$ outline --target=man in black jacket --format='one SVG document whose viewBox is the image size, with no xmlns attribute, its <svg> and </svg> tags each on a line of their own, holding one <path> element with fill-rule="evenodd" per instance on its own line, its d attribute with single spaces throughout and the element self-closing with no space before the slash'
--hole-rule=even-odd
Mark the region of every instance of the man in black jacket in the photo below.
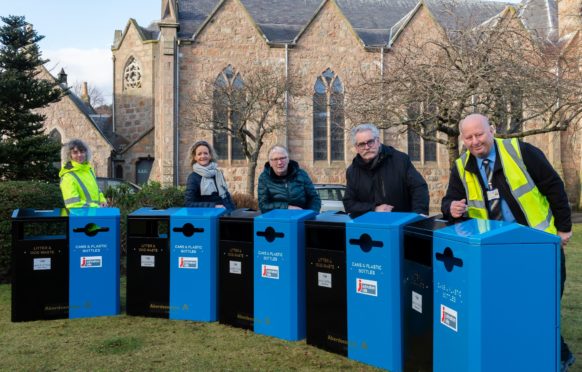
<svg viewBox="0 0 582 372">
<path fill-rule="evenodd" d="M 451 171 L 448 189 L 442 201 L 441 210 L 445 216 L 455 219 L 467 215 L 468 207 L 476 207 L 477 203 L 472 203 L 467 197 L 464 182 L 472 177 L 476 178 L 479 182 L 483 200 L 487 209 L 486 213 L 491 216 L 494 203 L 499 205 L 499 220 L 512 221 L 531 227 L 525 214 L 529 210 L 536 207 L 531 205 L 521 205 L 512 193 L 507 180 L 506 170 L 502 156 L 510 157 L 500 153 L 500 146 L 505 146 L 503 142 L 494 139 L 493 130 L 485 116 L 478 114 L 470 114 L 459 124 L 460 136 L 468 152 L 461 157 Z M 563 182 L 540 149 L 532 145 L 519 141 L 519 154 L 512 155 L 519 163 L 523 162 L 523 169 L 513 169 L 513 172 L 522 172 L 531 179 L 537 188 L 540 201 L 546 206 L 545 198 L 554 218 L 554 226 L 545 226 L 542 230 L 552 230 L 561 238 L 562 246 L 561 272 L 562 294 L 566 277 L 564 249 L 572 234 L 571 212 Z M 561 356 L 563 372 L 576 360 L 562 338 Z M 488 161 L 493 172 L 488 178 L 485 169 Z M 459 169 L 461 163 L 464 170 Z M 471 215 L 469 210 L 469 217 L 476 217 Z"/>
<path fill-rule="evenodd" d="M 353 144 L 358 154 L 346 171 L 347 189 L 343 201 L 346 211 L 354 218 L 369 211 L 386 212 L 415 212 L 421 214 L 428 214 L 429 202 L 428 186 L 423 178 L 415 168 L 407 155 L 389 146 L 381 144 L 379 140 L 379 131 L 377 127 L 371 124 L 361 124 L 351 130 Z"/>
</svg>

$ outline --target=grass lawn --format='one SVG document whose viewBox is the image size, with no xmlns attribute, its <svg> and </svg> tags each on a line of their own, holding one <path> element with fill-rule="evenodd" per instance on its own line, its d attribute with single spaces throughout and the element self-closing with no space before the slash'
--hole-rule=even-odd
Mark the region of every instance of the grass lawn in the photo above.
<svg viewBox="0 0 582 372">
<path fill-rule="evenodd" d="M 116 370 L 133 371 L 156 370 L 230 370 L 235 371 L 258 370 L 341 370 L 372 371 L 376 369 L 306 345 L 305 342 L 288 342 L 221 325 L 217 323 L 200 323 L 125 316 L 15 323 L 10 322 L 10 285 L 0 285 L 0 371 L 19 370 Z M 562 327 L 563 333 L 572 350 L 577 353 L 578 361 L 570 371 L 582 371 L 582 225 L 575 225 L 574 235 L 567 249 L 568 276 L 562 309 Z"/>
</svg>

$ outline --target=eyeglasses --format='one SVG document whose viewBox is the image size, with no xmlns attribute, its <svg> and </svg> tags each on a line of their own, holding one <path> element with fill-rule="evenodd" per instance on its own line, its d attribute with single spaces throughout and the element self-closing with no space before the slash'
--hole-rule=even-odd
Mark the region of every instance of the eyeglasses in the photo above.
<svg viewBox="0 0 582 372">
<path fill-rule="evenodd" d="M 365 142 L 357 143 L 356 145 L 357 149 L 362 150 L 373 147 L 375 145 L 377 138 L 373 138 Z"/>
<path fill-rule="evenodd" d="M 277 163 L 281 161 L 285 161 L 289 158 L 285 156 L 286 157 L 282 157 L 270 159 L 271 162 Z"/>
<path fill-rule="evenodd" d="M 84 153 L 82 154 L 86 153 L 86 150 L 82 149 L 75 149 L 71 150 L 71 153 L 74 154 L 79 154 Z"/>
</svg>

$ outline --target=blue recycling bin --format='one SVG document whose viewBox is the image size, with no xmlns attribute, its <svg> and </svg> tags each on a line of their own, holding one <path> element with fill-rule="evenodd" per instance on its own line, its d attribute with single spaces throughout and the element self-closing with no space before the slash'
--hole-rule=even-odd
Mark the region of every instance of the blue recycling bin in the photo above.
<svg viewBox="0 0 582 372">
<path fill-rule="evenodd" d="M 482 220 L 471 220 L 435 231 L 433 248 L 434 288 L 434 371 L 558 371 L 560 359 L 560 239 L 556 236 L 513 223 Z"/>
<path fill-rule="evenodd" d="M 120 313 L 120 236 L 119 232 L 120 218 L 120 211 L 116 208 L 77 208 L 69 210 L 69 245 L 70 249 L 69 266 L 69 318 L 74 318 L 115 315 Z"/>
<path fill-rule="evenodd" d="M 221 208 L 181 208 L 170 216 L 170 276 L 169 313 L 170 319 L 174 319 L 198 321 L 216 321 L 218 317 L 217 309 L 218 249 L 218 218 L 227 211 Z"/>
<path fill-rule="evenodd" d="M 402 371 L 401 292 L 401 276 L 403 225 L 422 219 L 420 215 L 413 213 L 396 213 L 368 212 L 346 225 L 347 292 L 348 346 L 348 358 L 395 372 Z"/>
<path fill-rule="evenodd" d="M 170 216 L 180 208 L 159 209 L 147 207 L 136 210 L 127 216 L 127 272 L 126 311 L 127 315 L 166 318 L 170 318 Z"/>
<path fill-rule="evenodd" d="M 312 218 L 317 214 L 310 210 L 274 210 L 254 218 L 254 329 L 256 333 L 275 337 L 291 341 L 300 340 L 305 337 L 305 257 L 304 234 L 304 221 Z"/>
</svg>

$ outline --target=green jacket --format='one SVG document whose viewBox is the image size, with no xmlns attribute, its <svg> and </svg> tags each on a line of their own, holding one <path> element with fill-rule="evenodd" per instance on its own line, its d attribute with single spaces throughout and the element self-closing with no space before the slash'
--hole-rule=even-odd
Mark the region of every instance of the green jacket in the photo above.
<svg viewBox="0 0 582 372">
<path fill-rule="evenodd" d="M 321 207 L 321 201 L 307 173 L 301 169 L 296 161 L 290 160 L 287 175 L 281 177 L 277 176 L 267 162 L 264 169 L 259 178 L 258 185 L 258 191 L 259 207 L 263 214 L 274 209 L 287 209 L 289 205 L 294 205 L 306 209 L 310 209 L 319 212 Z"/>
<path fill-rule="evenodd" d="M 59 173 L 60 179 L 60 187 L 66 208 L 99 207 L 101 203 L 106 202 L 106 199 L 99 189 L 94 171 L 88 162 L 80 163 L 69 161 L 61 169 Z"/>
</svg>

